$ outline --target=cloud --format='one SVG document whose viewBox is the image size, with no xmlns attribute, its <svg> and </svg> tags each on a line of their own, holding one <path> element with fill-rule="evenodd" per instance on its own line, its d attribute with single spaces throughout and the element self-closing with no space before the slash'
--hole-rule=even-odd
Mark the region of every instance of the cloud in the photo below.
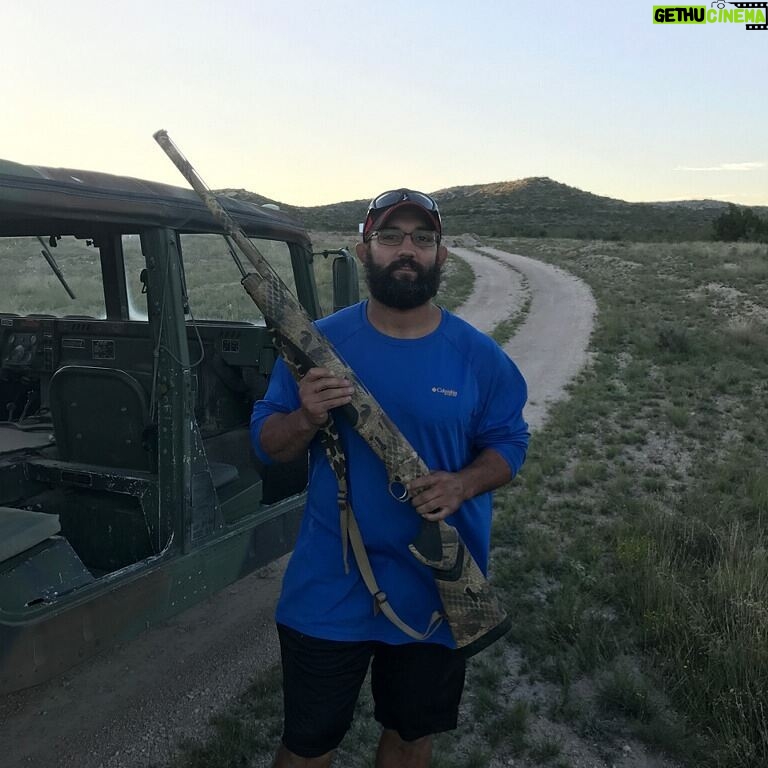
<svg viewBox="0 0 768 768">
<path fill-rule="evenodd" d="M 679 171 L 706 172 L 738 171 L 743 172 L 757 170 L 766 167 L 766 163 L 762 162 L 744 162 L 740 163 L 722 163 L 715 166 L 699 167 L 677 166 L 672 170 Z"/>
</svg>

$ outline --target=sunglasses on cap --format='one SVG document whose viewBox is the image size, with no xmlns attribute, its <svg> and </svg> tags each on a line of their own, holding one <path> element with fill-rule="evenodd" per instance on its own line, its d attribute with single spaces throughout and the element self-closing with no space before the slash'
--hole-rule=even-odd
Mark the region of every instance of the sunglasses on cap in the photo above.
<svg viewBox="0 0 768 768">
<path fill-rule="evenodd" d="M 368 209 L 363 229 L 363 240 L 369 240 L 376 223 L 380 226 L 386 218 L 383 214 L 388 210 L 403 205 L 410 204 L 420 208 L 428 214 L 435 227 L 436 232 L 440 235 L 442 230 L 442 224 L 437 202 L 427 194 L 407 189 L 400 189 L 385 192 L 372 199 Z"/>
</svg>

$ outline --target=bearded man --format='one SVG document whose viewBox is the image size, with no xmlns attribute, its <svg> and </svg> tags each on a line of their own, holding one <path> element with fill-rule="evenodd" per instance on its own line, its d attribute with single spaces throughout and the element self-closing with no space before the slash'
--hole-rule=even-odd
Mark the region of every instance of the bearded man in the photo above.
<svg viewBox="0 0 768 768">
<path fill-rule="evenodd" d="M 374 764 L 379 768 L 424 768 L 430 764 L 433 734 L 456 728 L 466 660 L 456 648 L 448 625 L 439 620 L 441 602 L 430 570 L 412 556 L 407 546 L 417 537 L 423 519 L 454 524 L 483 573 L 488 572 L 493 490 L 511 480 L 524 461 L 529 435 L 523 415 L 527 387 L 518 369 L 494 341 L 433 302 L 448 251 L 442 243 L 442 220 L 435 200 L 423 193 L 403 188 L 383 193 L 371 201 L 356 251 L 365 271 L 371 298 L 321 320 L 317 324 L 432 471 L 409 484 L 410 503 L 401 503 L 390 494 L 384 464 L 335 410 L 351 402 L 352 383 L 323 368 L 311 368 L 297 385 L 283 362 L 276 364 L 265 399 L 255 405 L 250 429 L 255 450 L 264 462 L 294 460 L 309 451 L 310 467 L 307 504 L 296 546 L 286 571 L 276 614 L 283 666 L 284 732 L 274 766 L 326 767 L 351 724 L 355 705 L 370 664 L 375 716 L 383 728 Z M 331 417 L 337 425 L 346 459 L 346 479 L 352 507 L 379 591 L 373 600 L 356 558 L 347 558 L 347 533 L 339 517 L 338 482 L 317 433 Z M 394 610 L 396 621 L 376 607 L 382 598 Z"/>
</svg>

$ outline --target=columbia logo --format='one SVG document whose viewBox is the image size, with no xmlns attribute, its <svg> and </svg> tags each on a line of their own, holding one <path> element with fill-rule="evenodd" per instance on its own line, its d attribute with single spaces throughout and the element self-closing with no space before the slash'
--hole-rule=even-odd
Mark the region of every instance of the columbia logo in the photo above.
<svg viewBox="0 0 768 768">
<path fill-rule="evenodd" d="M 448 397 L 457 397 L 458 393 L 456 390 L 443 388 L 444 387 L 432 387 L 432 392 L 435 393 L 441 394 Z"/>
</svg>

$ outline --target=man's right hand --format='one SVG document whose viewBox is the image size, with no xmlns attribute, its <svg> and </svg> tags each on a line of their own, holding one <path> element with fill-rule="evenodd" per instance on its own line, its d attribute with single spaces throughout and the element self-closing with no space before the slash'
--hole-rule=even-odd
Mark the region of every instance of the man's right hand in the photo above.
<svg viewBox="0 0 768 768">
<path fill-rule="evenodd" d="M 334 408 L 349 404 L 354 388 L 348 379 L 335 376 L 330 370 L 323 368 L 311 368 L 299 383 L 298 388 L 302 414 L 309 424 L 317 428 L 323 426 L 328 419 L 329 411 Z"/>
<path fill-rule="evenodd" d="M 311 368 L 298 384 L 300 407 L 289 413 L 273 413 L 264 422 L 260 436 L 261 445 L 264 451 L 276 461 L 291 461 L 306 453 L 309 444 L 319 429 L 328 421 L 328 412 L 332 409 L 349 403 L 354 389 L 351 382 L 347 379 L 335 376 L 330 370 L 323 368 Z"/>
</svg>

